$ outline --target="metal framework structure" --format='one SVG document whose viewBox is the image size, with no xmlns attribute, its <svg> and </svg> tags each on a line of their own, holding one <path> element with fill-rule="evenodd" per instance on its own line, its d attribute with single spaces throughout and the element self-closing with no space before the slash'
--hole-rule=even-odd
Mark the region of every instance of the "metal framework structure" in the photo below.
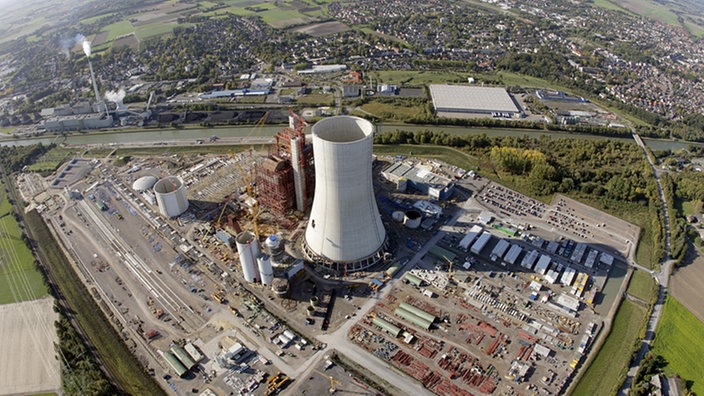
<svg viewBox="0 0 704 396">
<path fill-rule="evenodd" d="M 258 168 L 256 178 L 260 203 L 265 206 L 273 213 L 277 215 L 284 215 L 294 209 L 304 213 L 311 203 L 314 184 L 312 146 L 306 142 L 305 133 L 306 124 L 300 116 L 290 111 L 290 125 L 276 134 L 274 144 L 270 146 L 268 156 Z"/>
</svg>

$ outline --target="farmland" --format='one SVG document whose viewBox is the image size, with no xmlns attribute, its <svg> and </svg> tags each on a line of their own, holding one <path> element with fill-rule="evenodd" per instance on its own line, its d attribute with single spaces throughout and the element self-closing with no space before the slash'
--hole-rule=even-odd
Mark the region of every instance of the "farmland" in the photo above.
<svg viewBox="0 0 704 396">
<path fill-rule="evenodd" d="M 653 346 L 653 352 L 663 357 L 667 363 L 664 369 L 665 374 L 669 376 L 679 375 L 687 381 L 693 381 L 691 390 L 697 394 L 704 394 L 704 382 L 701 377 L 704 372 L 704 362 L 701 358 L 704 354 L 704 323 L 698 319 L 673 297 L 668 297 L 664 307 L 663 314 L 659 324 Z"/>
<path fill-rule="evenodd" d="M 31 252 L 22 240 L 22 232 L 12 213 L 12 209 L 5 190 L 5 185 L 0 182 L 0 304 L 6 304 L 14 302 L 27 301 L 37 299 L 48 295 L 41 275 L 34 265 L 34 259 Z"/>
</svg>

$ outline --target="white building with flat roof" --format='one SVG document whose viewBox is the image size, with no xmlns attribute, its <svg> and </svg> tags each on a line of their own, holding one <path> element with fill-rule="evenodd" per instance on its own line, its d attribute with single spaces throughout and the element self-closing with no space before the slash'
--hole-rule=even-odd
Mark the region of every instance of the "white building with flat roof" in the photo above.
<svg viewBox="0 0 704 396">
<path fill-rule="evenodd" d="M 521 110 L 513 98 L 504 88 L 456 85 L 432 84 L 429 88 L 434 107 L 437 113 L 489 114 L 512 117 L 521 113 Z"/>
</svg>

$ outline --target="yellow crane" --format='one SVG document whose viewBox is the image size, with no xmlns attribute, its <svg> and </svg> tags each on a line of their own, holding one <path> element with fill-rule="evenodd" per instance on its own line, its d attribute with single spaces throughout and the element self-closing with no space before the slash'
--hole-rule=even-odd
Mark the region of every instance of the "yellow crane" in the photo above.
<svg viewBox="0 0 704 396">
<path fill-rule="evenodd" d="M 250 175 L 245 171 L 237 160 L 233 152 L 229 149 L 229 153 L 235 162 L 236 165 L 245 184 L 245 189 L 249 198 L 252 200 L 251 207 L 252 222 L 254 233 L 258 239 L 259 235 L 258 224 L 259 209 L 259 205 L 256 194 Z"/>
</svg>

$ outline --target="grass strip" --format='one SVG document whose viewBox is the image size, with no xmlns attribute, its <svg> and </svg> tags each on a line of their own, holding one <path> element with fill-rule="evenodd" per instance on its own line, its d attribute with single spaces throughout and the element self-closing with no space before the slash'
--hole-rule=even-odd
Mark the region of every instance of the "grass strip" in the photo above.
<svg viewBox="0 0 704 396">
<path fill-rule="evenodd" d="M 628 300 L 624 300 L 615 315 L 613 325 L 607 339 L 596 357 L 589 366 L 572 394 L 576 396 L 607 395 L 616 394 L 626 376 L 631 358 L 636 347 L 641 330 L 646 319 L 647 309 L 642 306 Z"/>
</svg>

